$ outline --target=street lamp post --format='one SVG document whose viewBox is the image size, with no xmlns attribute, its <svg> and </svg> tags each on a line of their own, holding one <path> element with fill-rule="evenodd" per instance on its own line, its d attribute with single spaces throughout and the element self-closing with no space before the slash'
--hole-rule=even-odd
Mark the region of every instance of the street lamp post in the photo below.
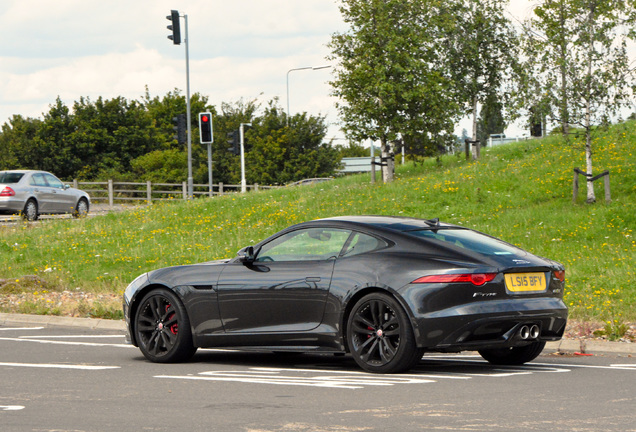
<svg viewBox="0 0 636 432">
<path fill-rule="evenodd" d="M 311 69 L 312 70 L 316 70 L 329 68 L 332 66 L 330 65 L 324 65 L 320 66 L 316 66 L 312 67 L 312 66 L 297 68 L 295 68 L 288 70 L 286 77 L 287 99 L 287 114 L 286 125 L 289 126 L 289 118 L 290 114 L 289 101 L 289 75 L 291 71 L 307 70 Z"/>
</svg>

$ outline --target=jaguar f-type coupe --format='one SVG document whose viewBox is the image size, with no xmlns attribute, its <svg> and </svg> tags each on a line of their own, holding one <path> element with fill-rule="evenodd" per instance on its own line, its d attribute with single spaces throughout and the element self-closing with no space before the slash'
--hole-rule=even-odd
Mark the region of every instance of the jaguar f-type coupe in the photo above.
<svg viewBox="0 0 636 432">
<path fill-rule="evenodd" d="M 245 247 L 232 259 L 158 269 L 139 276 L 125 289 L 123 305 L 129 340 L 152 362 L 175 362 L 190 359 L 198 348 L 226 347 L 275 351 L 349 353 L 360 367 L 369 372 L 392 373 L 407 371 L 417 364 L 425 352 L 456 352 L 474 350 L 490 363 L 516 365 L 531 361 L 541 353 L 547 341 L 559 340 L 564 332 L 568 311 L 563 301 L 565 272 L 562 264 L 530 253 L 498 239 L 464 227 L 423 219 L 381 216 L 351 216 L 314 220 L 289 227 L 255 245 Z"/>
</svg>

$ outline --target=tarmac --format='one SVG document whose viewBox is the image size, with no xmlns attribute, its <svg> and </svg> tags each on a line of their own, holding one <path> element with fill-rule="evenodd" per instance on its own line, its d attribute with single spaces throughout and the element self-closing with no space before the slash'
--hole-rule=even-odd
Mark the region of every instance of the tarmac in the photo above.
<svg viewBox="0 0 636 432">
<path fill-rule="evenodd" d="M 0 327 L 20 325 L 22 326 L 67 327 L 126 332 L 124 320 L 95 319 L 45 315 L 33 315 L 0 313 Z M 598 355 L 607 354 L 636 355 L 636 343 L 624 342 L 617 342 L 595 339 L 575 339 L 565 338 L 559 341 L 548 342 L 543 354 L 555 353 L 579 355 Z"/>
</svg>

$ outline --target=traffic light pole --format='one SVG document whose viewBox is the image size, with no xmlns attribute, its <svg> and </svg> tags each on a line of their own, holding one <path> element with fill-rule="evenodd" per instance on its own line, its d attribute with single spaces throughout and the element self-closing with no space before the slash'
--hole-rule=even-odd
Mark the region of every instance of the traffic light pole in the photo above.
<svg viewBox="0 0 636 432">
<path fill-rule="evenodd" d="M 185 32 L 186 78 L 186 105 L 187 113 L 186 111 L 187 119 L 187 153 L 188 175 L 188 199 L 193 199 L 193 183 L 192 160 L 191 119 L 190 89 L 189 68 L 189 47 L 188 24 L 187 14 L 184 14 L 185 26 Z"/>
<path fill-rule="evenodd" d="M 185 28 L 185 37 L 184 41 L 185 45 L 186 73 L 186 104 L 187 110 L 186 114 L 187 120 L 187 153 L 188 175 L 188 199 L 192 199 L 194 194 L 193 189 L 192 158 L 191 120 L 190 90 L 189 69 L 189 48 L 188 23 L 187 14 L 184 14 Z M 167 37 L 172 40 L 174 45 L 180 45 L 181 41 L 180 24 L 179 20 L 180 16 L 178 10 L 171 10 L 171 15 L 166 17 L 172 24 L 166 27 L 173 33 Z"/>
<path fill-rule="evenodd" d="M 241 192 L 244 193 L 247 191 L 245 172 L 245 162 L 244 139 L 244 126 L 251 126 L 251 123 L 240 123 L 240 145 L 241 167 Z"/>
</svg>

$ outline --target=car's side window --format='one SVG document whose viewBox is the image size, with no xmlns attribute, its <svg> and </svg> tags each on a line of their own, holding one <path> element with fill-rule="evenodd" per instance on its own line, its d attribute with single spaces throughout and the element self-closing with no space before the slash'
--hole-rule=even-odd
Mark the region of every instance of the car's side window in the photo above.
<svg viewBox="0 0 636 432">
<path fill-rule="evenodd" d="M 30 185 L 35 186 L 41 186 L 45 187 L 48 186 L 48 185 L 42 173 L 36 173 L 34 174 L 33 174 L 30 180 Z"/>
<path fill-rule="evenodd" d="M 45 177 L 47 182 L 48 182 L 49 186 L 62 189 L 64 188 L 64 184 L 58 179 L 52 175 L 48 174 L 44 174 Z"/>
<path fill-rule="evenodd" d="M 347 250 L 343 254 L 343 256 L 351 256 L 360 254 L 372 251 L 383 248 L 387 246 L 386 242 L 382 240 L 372 236 L 358 232 L 354 234 L 351 240 L 347 246 Z"/>
<path fill-rule="evenodd" d="M 326 260 L 338 257 L 344 245 L 352 232 L 348 230 L 331 228 L 310 228 L 291 232 L 279 237 L 264 245 L 259 252 L 255 262 L 282 261 L 307 261 Z"/>
</svg>

